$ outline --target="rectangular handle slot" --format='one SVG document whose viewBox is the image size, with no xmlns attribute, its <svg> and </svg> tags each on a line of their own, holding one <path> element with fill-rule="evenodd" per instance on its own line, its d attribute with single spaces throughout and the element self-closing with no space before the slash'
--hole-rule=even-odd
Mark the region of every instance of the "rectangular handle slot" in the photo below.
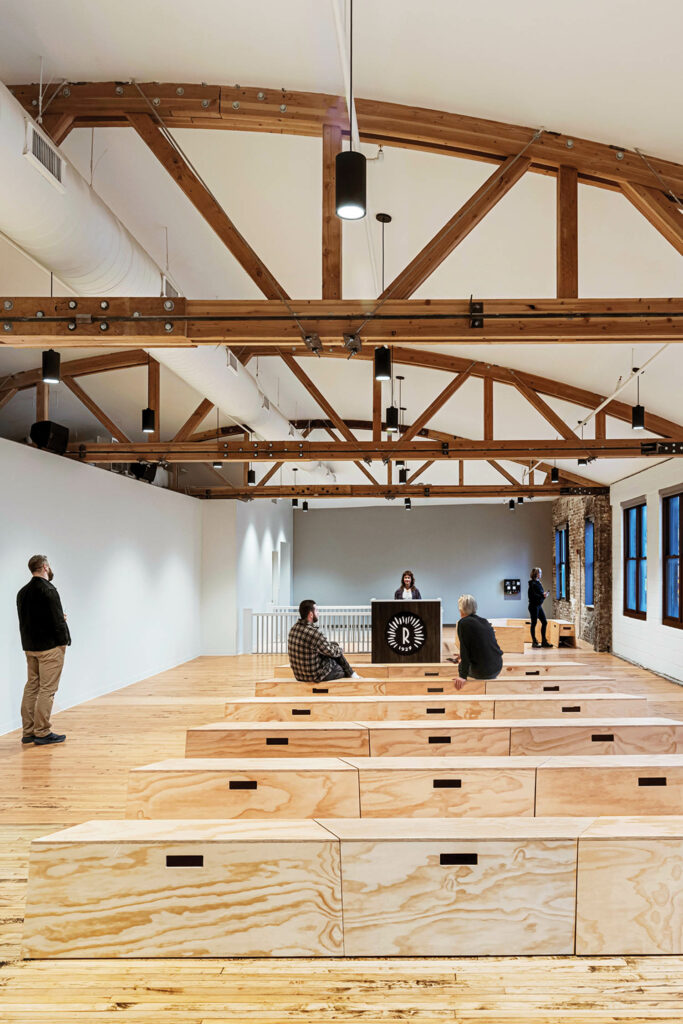
<svg viewBox="0 0 683 1024">
<path fill-rule="evenodd" d="M 292 716 L 311 716 L 311 709 L 292 709 L 291 712 Z"/>
<path fill-rule="evenodd" d="M 312 693 L 315 694 L 328 694 L 329 692 L 329 688 L 321 688 L 313 687 L 312 689 Z"/>
<path fill-rule="evenodd" d="M 203 867 L 204 862 L 203 855 L 189 855 L 166 855 L 166 867 Z"/>
<path fill-rule="evenodd" d="M 451 736 L 428 736 L 428 744 L 451 744 Z"/>
<path fill-rule="evenodd" d="M 257 781 L 253 780 L 229 780 L 229 790 L 257 790 Z"/>
<path fill-rule="evenodd" d="M 538 670 L 527 670 L 525 671 L 525 675 L 530 676 L 539 676 L 540 674 L 540 670 L 536 669 Z"/>
<path fill-rule="evenodd" d="M 286 737 L 266 737 L 266 745 L 288 745 L 290 739 Z"/>
<path fill-rule="evenodd" d="M 579 705 L 577 706 L 562 706 L 560 710 L 564 713 L 579 713 L 581 710 L 581 706 Z"/>
<path fill-rule="evenodd" d="M 433 789 L 448 788 L 461 788 L 462 784 L 461 779 L 433 779 Z"/>
<path fill-rule="evenodd" d="M 428 693 L 442 693 L 444 692 L 444 688 L 442 687 L 428 687 L 427 690 Z"/>
<path fill-rule="evenodd" d="M 667 777 L 638 777 L 638 786 L 667 786 Z"/>
<path fill-rule="evenodd" d="M 478 865 L 478 854 L 474 853 L 447 853 L 440 855 L 440 865 L 444 866 L 453 865 Z"/>
<path fill-rule="evenodd" d="M 427 714 L 445 714 L 446 709 L 444 707 L 440 708 L 427 708 L 426 711 Z"/>
<path fill-rule="evenodd" d="M 424 672 L 425 677 L 438 677 L 438 671 L 434 671 L 428 672 L 430 671 L 425 671 L 425 674 Z"/>
<path fill-rule="evenodd" d="M 559 692 L 560 687 L 558 686 L 560 685 L 550 685 L 548 686 L 543 686 L 543 692 Z"/>
<path fill-rule="evenodd" d="M 591 742 L 614 742 L 614 734 L 607 733 L 605 734 L 591 734 Z"/>
</svg>

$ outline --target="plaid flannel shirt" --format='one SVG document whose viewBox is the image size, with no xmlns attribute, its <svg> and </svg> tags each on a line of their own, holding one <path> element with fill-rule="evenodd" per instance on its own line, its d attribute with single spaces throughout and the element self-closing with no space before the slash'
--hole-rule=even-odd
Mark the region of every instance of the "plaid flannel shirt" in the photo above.
<svg viewBox="0 0 683 1024">
<path fill-rule="evenodd" d="M 341 647 L 335 642 L 329 641 L 316 626 L 303 620 L 298 620 L 289 632 L 288 641 L 288 653 L 290 664 L 296 679 L 300 681 L 311 682 L 322 681 L 328 673 L 330 668 L 329 659 L 339 657 L 342 653 Z"/>
</svg>

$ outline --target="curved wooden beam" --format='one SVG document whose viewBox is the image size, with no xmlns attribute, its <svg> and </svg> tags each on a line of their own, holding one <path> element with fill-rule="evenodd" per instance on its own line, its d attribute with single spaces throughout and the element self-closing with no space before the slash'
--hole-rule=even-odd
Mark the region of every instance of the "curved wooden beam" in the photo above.
<svg viewBox="0 0 683 1024">
<path fill-rule="evenodd" d="M 344 98 L 336 95 L 252 87 L 166 83 L 128 84 L 113 82 L 66 83 L 51 103 L 50 114 L 74 117 L 73 126 L 126 126 L 129 113 L 149 113 L 150 101 L 168 127 L 268 132 L 321 137 L 324 124 L 337 125 L 348 135 L 348 120 Z M 535 129 L 461 114 L 356 97 L 359 134 L 365 142 L 415 149 L 496 163 L 518 153 L 533 135 Z M 637 152 L 548 130 L 526 152 L 534 171 L 556 174 L 560 166 L 575 166 L 581 181 L 605 187 L 619 188 L 624 181 L 659 188 L 655 175 Z M 683 165 L 647 155 L 647 160 L 672 190 L 683 192 Z M 31 115 L 40 90 L 37 84 L 11 86 L 11 90 Z"/>
</svg>

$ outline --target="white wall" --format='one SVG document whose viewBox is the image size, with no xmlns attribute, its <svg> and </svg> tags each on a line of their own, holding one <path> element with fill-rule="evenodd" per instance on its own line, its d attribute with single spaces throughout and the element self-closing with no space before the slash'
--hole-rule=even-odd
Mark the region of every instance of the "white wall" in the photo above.
<svg viewBox="0 0 683 1024">
<path fill-rule="evenodd" d="M 511 513 L 506 505 L 490 504 L 420 506 L 407 513 L 400 502 L 385 506 L 349 509 L 314 509 L 294 514 L 294 602 L 310 597 L 322 604 L 366 604 L 373 598 L 393 597 L 403 569 L 412 568 L 423 598 L 442 598 L 444 623 L 457 621 L 457 597 L 463 592 L 475 594 L 482 614 L 488 617 L 515 617 L 527 615 L 527 582 L 531 566 L 541 565 L 550 579 L 552 559 L 551 503 L 547 502 L 528 502 Z M 521 578 L 522 590 L 519 600 L 504 599 L 502 579 Z"/>
<path fill-rule="evenodd" d="M 202 502 L 203 540 L 201 616 L 202 622 L 202 650 L 206 655 L 230 655 L 250 650 L 250 638 L 243 635 L 244 610 L 265 611 L 274 598 L 273 575 L 275 570 L 278 604 L 289 604 L 291 600 L 293 524 L 290 502 L 253 501 L 245 502 L 216 500 Z"/>
<path fill-rule="evenodd" d="M 683 462 L 674 459 L 648 469 L 612 486 L 611 493 L 613 520 L 613 653 L 679 681 L 683 681 L 683 630 L 662 625 L 661 522 L 661 493 L 679 485 L 683 488 Z M 632 504 L 635 499 L 647 500 L 647 618 L 643 620 L 623 616 L 623 508 L 625 504 Z"/>
<path fill-rule="evenodd" d="M 68 652 L 55 706 L 64 708 L 131 683 L 197 656 L 200 652 L 201 505 L 195 500 L 0 438 L 0 648 L 0 733 L 18 727 L 21 696 L 26 677 L 14 595 L 28 580 L 27 559 L 35 552 L 49 555 L 74 642 Z"/>
</svg>

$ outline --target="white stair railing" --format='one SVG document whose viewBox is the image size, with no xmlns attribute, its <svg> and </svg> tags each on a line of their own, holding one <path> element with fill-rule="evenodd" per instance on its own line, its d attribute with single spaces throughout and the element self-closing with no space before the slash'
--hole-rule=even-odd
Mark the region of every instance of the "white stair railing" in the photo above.
<svg viewBox="0 0 683 1024">
<path fill-rule="evenodd" d="M 369 653 L 371 649 L 371 605 L 366 605 L 352 606 L 318 606 L 319 621 L 318 626 L 327 638 L 338 643 L 347 654 Z M 245 624 L 251 619 L 251 637 L 247 631 L 246 642 L 251 641 L 250 653 L 263 654 L 286 654 L 289 630 L 299 618 L 297 606 L 276 606 L 266 612 L 249 611 L 245 616 Z"/>
</svg>

